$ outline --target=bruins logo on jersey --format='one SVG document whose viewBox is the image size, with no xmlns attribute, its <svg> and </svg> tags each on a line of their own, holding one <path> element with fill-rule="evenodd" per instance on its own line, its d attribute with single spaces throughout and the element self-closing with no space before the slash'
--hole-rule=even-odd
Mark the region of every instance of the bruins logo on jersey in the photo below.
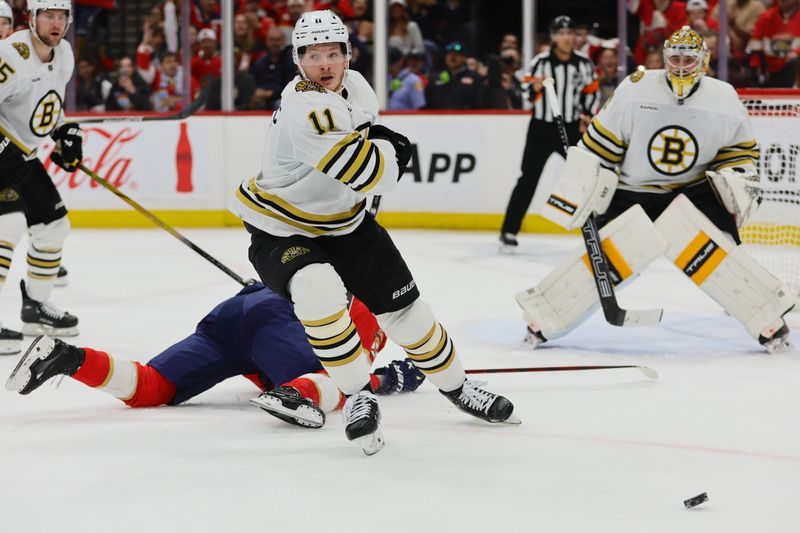
<svg viewBox="0 0 800 533">
<path fill-rule="evenodd" d="M 24 43 L 17 42 L 12 45 L 14 48 L 25 61 L 30 57 L 29 47 Z"/>
<path fill-rule="evenodd" d="M 629 78 L 632 83 L 636 83 L 640 81 L 644 76 L 645 72 L 644 68 L 640 66 L 635 72 L 629 75 Z"/>
<path fill-rule="evenodd" d="M 325 94 L 326 90 L 322 85 L 316 82 L 309 80 L 302 80 L 297 82 L 294 89 L 298 92 L 307 92 L 314 91 L 319 92 Z"/>
<path fill-rule="evenodd" d="M 694 166 L 698 158 L 699 147 L 696 139 L 692 133 L 682 126 L 671 125 L 658 130 L 651 138 L 648 144 L 648 159 L 652 167 L 661 174 L 671 176 L 682 174 Z"/>
<path fill-rule="evenodd" d="M 13 202 L 19 200 L 19 194 L 14 189 L 10 188 L 7 188 L 0 190 L 0 202 Z"/>
<path fill-rule="evenodd" d="M 281 257 L 281 263 L 285 264 L 289 262 L 299 256 L 304 255 L 311 252 L 311 250 L 305 247 L 299 246 L 292 246 L 283 253 Z"/>
<path fill-rule="evenodd" d="M 61 97 L 56 91 L 51 90 L 42 97 L 37 104 L 31 116 L 30 123 L 30 129 L 37 137 L 44 137 L 51 133 L 56 125 L 63 106 Z"/>
</svg>

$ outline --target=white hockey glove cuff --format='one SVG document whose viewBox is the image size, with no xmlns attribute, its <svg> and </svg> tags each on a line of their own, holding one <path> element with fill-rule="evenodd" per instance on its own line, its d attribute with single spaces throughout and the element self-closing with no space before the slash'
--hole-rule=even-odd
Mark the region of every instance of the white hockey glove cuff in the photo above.
<svg viewBox="0 0 800 533">
<path fill-rule="evenodd" d="M 602 167 L 599 160 L 595 155 L 576 147 L 569 147 L 567 154 L 566 164 L 559 180 L 547 200 L 542 212 L 544 217 L 569 230 L 582 226 L 592 212 L 602 214 L 607 210 L 618 184 L 617 174 Z"/>
<path fill-rule="evenodd" d="M 707 176 L 718 198 L 728 212 L 734 215 L 737 227 L 740 228 L 757 209 L 761 201 L 762 193 L 759 176 L 753 168 L 740 167 L 722 168 L 717 171 L 706 171 Z"/>
</svg>

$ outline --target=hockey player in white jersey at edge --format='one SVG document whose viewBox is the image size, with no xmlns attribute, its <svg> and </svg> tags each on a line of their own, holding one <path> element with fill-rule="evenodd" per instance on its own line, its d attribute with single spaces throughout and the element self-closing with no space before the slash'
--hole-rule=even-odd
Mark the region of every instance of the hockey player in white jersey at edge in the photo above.
<svg viewBox="0 0 800 533">
<path fill-rule="evenodd" d="M 366 209 L 366 194 L 381 195 L 395 186 L 411 155 L 411 145 L 403 135 L 375 123 L 378 115 L 378 98 L 361 74 L 347 69 L 351 51 L 346 26 L 332 11 L 307 12 L 297 22 L 292 34 L 293 57 L 300 73 L 282 92 L 280 109 L 274 113 L 267 135 L 261 173 L 244 181 L 235 193 L 232 210 L 244 220 L 252 238 L 248 256 L 265 284 L 292 301 L 310 343 L 326 371 L 348 397 L 343 410 L 347 438 L 357 443 L 368 456 L 382 449 L 384 442 L 379 426 L 380 413 L 376 398 L 369 388 L 369 357 L 363 350 L 347 310 L 347 290 L 355 294 L 374 314 L 390 340 L 402 346 L 415 365 L 461 410 L 489 422 L 517 422 L 510 400 L 483 390 L 466 379 L 455 345 L 428 305 L 420 299 L 417 284 L 390 237 Z"/>
<path fill-rule="evenodd" d="M 74 60 L 70 44 L 64 39 L 71 20 L 72 8 L 70 0 L 28 0 L 27 4 L 30 17 L 30 29 L 17 32 L 0 41 L 0 288 L 7 277 L 14 251 L 26 229 L 29 234 L 26 280 L 22 281 L 22 332 L 29 335 L 47 334 L 59 336 L 78 335 L 76 317 L 55 307 L 48 301 L 59 270 L 63 245 L 70 227 L 64 203 L 36 153 L 45 142 L 54 140 L 56 148 L 51 157 L 53 162 L 68 171 L 74 171 L 82 158 L 82 135 L 78 124 L 63 121 L 62 108 L 66 85 L 73 72 Z M 22 335 L 18 332 L 0 327 L 0 350 L 9 353 L 20 351 Z"/>
<path fill-rule="evenodd" d="M 746 327 L 747 332 L 770 352 L 789 349 L 789 331 L 782 317 L 793 307 L 792 297 L 779 280 L 748 256 L 740 244 L 738 229 L 758 206 L 761 193 L 756 163 L 760 154 L 748 115 L 731 84 L 705 76 L 710 55 L 701 36 L 686 26 L 672 34 L 663 47 L 665 70 L 639 70 L 626 78 L 591 123 L 578 145 L 569 149 L 565 168 L 541 214 L 568 229 L 579 228 L 592 211 L 598 213 L 603 245 L 614 281 L 618 287 L 630 282 L 651 262 L 663 254 L 700 288 Z M 515 295 L 528 323 L 528 339 L 534 345 L 566 335 L 588 317 L 600 302 L 582 247 L 534 287 Z"/>
</svg>

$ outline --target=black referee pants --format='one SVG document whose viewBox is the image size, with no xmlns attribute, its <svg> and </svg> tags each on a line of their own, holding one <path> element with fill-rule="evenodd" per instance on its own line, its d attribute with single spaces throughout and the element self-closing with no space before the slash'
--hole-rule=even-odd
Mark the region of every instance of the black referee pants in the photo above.
<svg viewBox="0 0 800 533">
<path fill-rule="evenodd" d="M 532 201 L 542 171 L 548 159 L 553 152 L 557 152 L 566 157 L 560 138 L 557 124 L 541 121 L 534 118 L 530 121 L 521 167 L 522 173 L 513 190 L 506 211 L 501 232 L 515 234 L 519 232 L 523 219 Z M 578 122 L 566 124 L 567 135 L 571 145 L 576 144 L 579 138 Z"/>
</svg>

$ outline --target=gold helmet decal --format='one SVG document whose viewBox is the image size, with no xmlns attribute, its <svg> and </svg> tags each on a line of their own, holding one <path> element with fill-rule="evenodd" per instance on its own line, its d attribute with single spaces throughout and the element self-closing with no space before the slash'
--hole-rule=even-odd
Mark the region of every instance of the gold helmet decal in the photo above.
<svg viewBox="0 0 800 533">
<path fill-rule="evenodd" d="M 674 94 L 680 102 L 689 95 L 707 71 L 710 57 L 705 41 L 700 35 L 688 26 L 684 26 L 670 36 L 664 44 L 663 53 L 665 67 L 667 78 Z"/>
</svg>

